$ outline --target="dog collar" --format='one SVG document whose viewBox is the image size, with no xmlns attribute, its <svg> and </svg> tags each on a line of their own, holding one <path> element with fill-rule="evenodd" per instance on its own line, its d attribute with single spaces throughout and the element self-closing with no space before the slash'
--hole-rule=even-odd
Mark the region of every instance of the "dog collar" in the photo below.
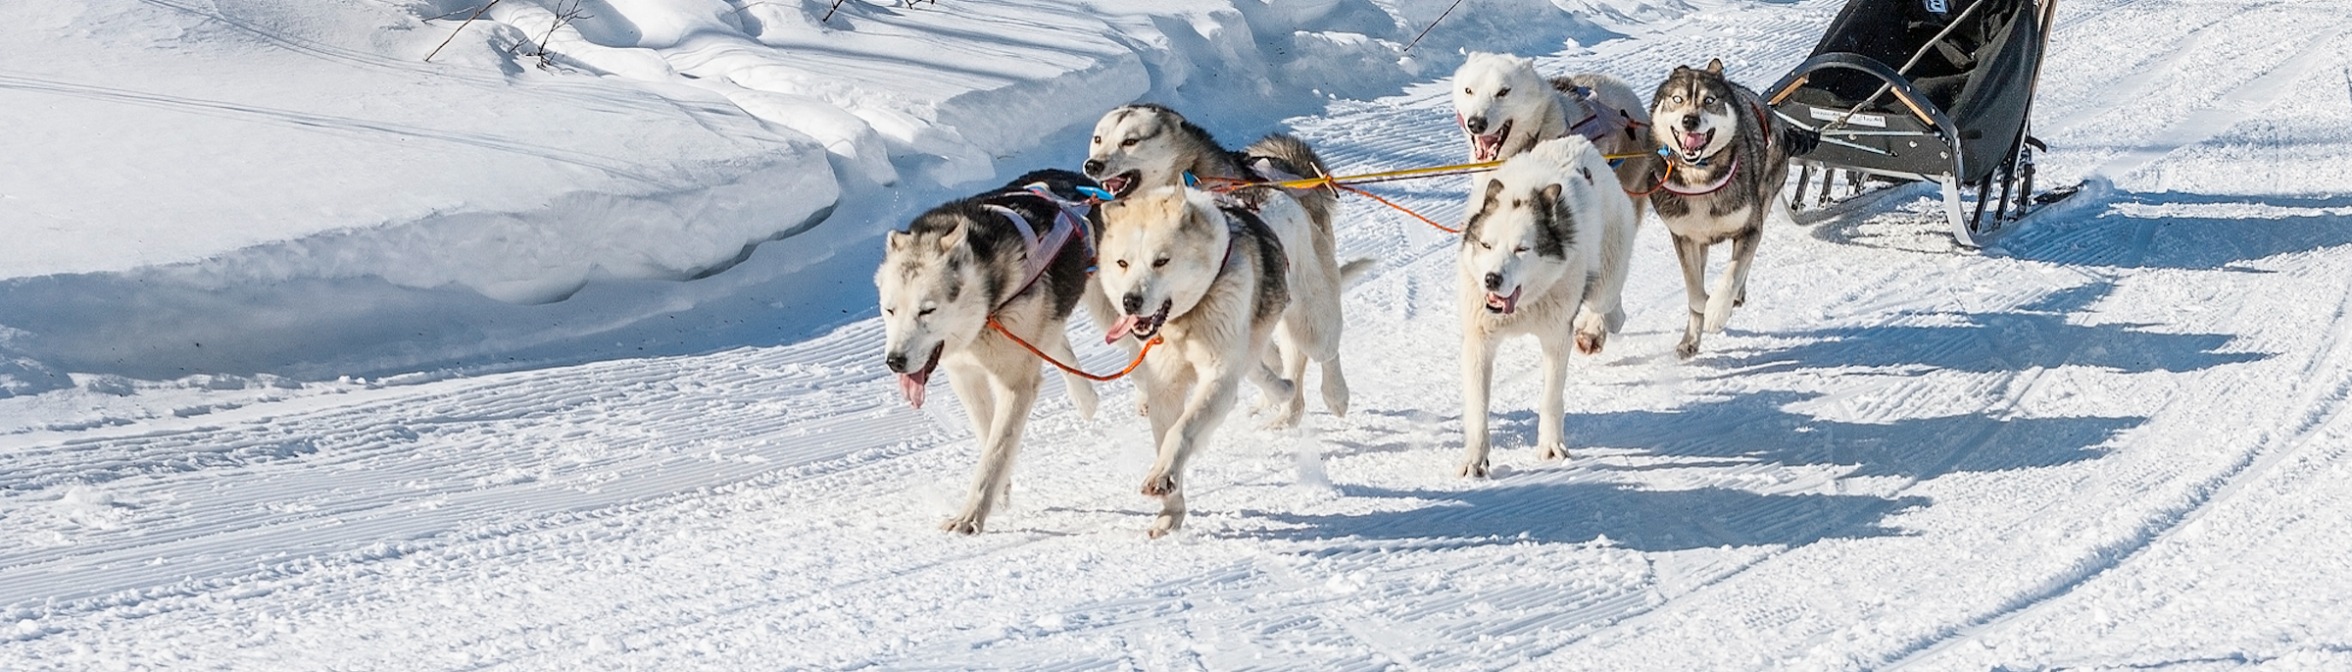
<svg viewBox="0 0 2352 672">
<path fill-rule="evenodd" d="M 1730 164 L 1720 177 L 1708 185 L 1692 190 L 1688 190 L 1678 187 L 1670 179 L 1661 183 L 1660 188 L 1670 193 L 1682 196 L 1700 196 L 1715 193 L 1727 187 L 1736 174 L 1740 166 L 1740 156 L 1734 155 Z"/>
</svg>

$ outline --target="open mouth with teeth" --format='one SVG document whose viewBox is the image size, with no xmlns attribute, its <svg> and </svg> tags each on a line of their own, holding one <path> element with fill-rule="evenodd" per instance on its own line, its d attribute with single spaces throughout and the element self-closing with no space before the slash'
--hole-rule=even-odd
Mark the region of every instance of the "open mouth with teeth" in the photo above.
<svg viewBox="0 0 2352 672">
<path fill-rule="evenodd" d="M 1470 139 L 1473 151 L 1473 158 L 1477 161 L 1490 161 L 1499 157 L 1500 151 L 1514 124 L 1514 120 L 1506 120 L 1492 133 L 1483 135 L 1471 134 Z"/>
<path fill-rule="evenodd" d="M 1705 158 L 1703 153 L 1711 142 L 1715 132 L 1713 128 L 1702 133 L 1698 132 L 1684 132 L 1679 135 L 1678 140 L 1680 145 L 1679 150 L 1686 162 L 1696 163 Z"/>
<path fill-rule="evenodd" d="M 1138 186 L 1140 170 L 1131 170 L 1119 174 L 1099 179 L 1099 184 L 1116 198 L 1126 196 Z"/>
<path fill-rule="evenodd" d="M 1490 292 L 1486 293 L 1485 304 L 1490 313 L 1506 315 L 1514 314 L 1523 287 L 1513 289 L 1510 294 L 1506 295 Z"/>
<path fill-rule="evenodd" d="M 1105 336 L 1105 343 L 1115 343 L 1121 336 L 1132 335 L 1139 341 L 1147 340 L 1156 335 L 1167 319 L 1172 306 L 1172 300 L 1165 300 L 1156 313 L 1149 316 L 1131 315 L 1122 315 L 1112 326 Z"/>
<path fill-rule="evenodd" d="M 930 352 L 925 364 L 918 369 L 910 372 L 902 372 L 897 375 L 902 395 L 914 408 L 920 409 L 924 402 L 927 382 L 929 377 L 939 364 L 944 348 L 944 342 L 937 346 Z"/>
</svg>

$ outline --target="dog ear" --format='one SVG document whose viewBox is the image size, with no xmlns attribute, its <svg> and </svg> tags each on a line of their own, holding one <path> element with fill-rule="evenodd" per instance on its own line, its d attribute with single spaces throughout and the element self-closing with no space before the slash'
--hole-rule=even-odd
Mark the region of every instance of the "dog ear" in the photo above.
<svg viewBox="0 0 2352 672">
<path fill-rule="evenodd" d="M 1547 185 L 1537 193 L 1536 206 L 1538 210 L 1556 210 L 1560 207 L 1562 192 L 1562 185 L 1555 183 Z"/>
<path fill-rule="evenodd" d="M 909 233 L 903 231 L 891 230 L 886 237 L 886 250 L 893 252 L 901 251 L 912 237 Z"/>
<path fill-rule="evenodd" d="M 1483 199 L 1484 203 L 1489 206 L 1499 202 L 1499 198 L 1504 188 L 1503 183 L 1498 179 L 1489 179 Z"/>
<path fill-rule="evenodd" d="M 1711 59 L 1706 68 L 1707 72 L 1715 74 L 1722 74 L 1724 66 L 1719 57 Z"/>
<path fill-rule="evenodd" d="M 945 252 L 952 251 L 963 244 L 969 229 L 969 224 L 959 220 L 954 227 L 939 238 L 939 252 Z"/>
</svg>

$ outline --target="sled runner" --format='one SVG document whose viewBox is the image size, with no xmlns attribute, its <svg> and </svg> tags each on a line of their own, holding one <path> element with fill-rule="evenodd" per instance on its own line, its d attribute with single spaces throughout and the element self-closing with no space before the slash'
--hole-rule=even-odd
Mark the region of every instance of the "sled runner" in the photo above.
<svg viewBox="0 0 2352 672">
<path fill-rule="evenodd" d="M 1849 198 L 1869 183 L 1925 181 L 1940 185 L 1944 214 L 1957 241 L 1970 247 L 2035 210 L 2072 194 L 2080 185 L 2034 192 L 2035 154 L 2048 148 L 2029 133 L 2032 102 L 2056 0 L 1850 0 L 1807 59 L 1767 91 L 1776 115 L 1821 135 L 1818 147 L 1791 162 L 1797 167 L 1795 205 L 1804 208 L 1809 186 L 1817 189 L 1813 206 L 1832 202 L 1832 186 L 1843 186 Z"/>
</svg>

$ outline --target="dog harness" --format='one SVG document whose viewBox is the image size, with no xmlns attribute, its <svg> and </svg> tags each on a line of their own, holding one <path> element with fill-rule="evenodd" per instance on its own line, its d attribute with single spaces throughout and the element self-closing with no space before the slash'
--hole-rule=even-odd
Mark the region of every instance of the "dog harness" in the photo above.
<svg viewBox="0 0 2352 672">
<path fill-rule="evenodd" d="M 1085 221 L 1085 214 L 1090 206 L 1086 203 L 1063 199 L 1056 195 L 1043 183 L 1034 183 L 1019 191 L 1004 194 L 1015 196 L 1027 195 L 1042 199 L 1055 206 L 1056 212 L 1052 226 L 1041 236 L 1026 216 L 1011 208 L 991 203 L 982 206 L 1003 215 L 1020 232 L 1026 255 L 1021 278 L 1016 290 L 1008 294 L 991 312 L 1004 306 L 1022 294 L 1040 278 L 1051 264 L 1074 238 L 1085 246 L 1091 273 L 1094 256 L 1091 237 Z"/>
<path fill-rule="evenodd" d="M 1636 128 L 1644 124 L 1633 119 L 1628 112 L 1611 107 L 1597 99 L 1589 87 L 1578 86 L 1566 92 L 1572 94 L 1588 113 L 1584 119 L 1570 124 L 1569 130 L 1597 143 L 1620 130 L 1633 136 Z"/>
</svg>

